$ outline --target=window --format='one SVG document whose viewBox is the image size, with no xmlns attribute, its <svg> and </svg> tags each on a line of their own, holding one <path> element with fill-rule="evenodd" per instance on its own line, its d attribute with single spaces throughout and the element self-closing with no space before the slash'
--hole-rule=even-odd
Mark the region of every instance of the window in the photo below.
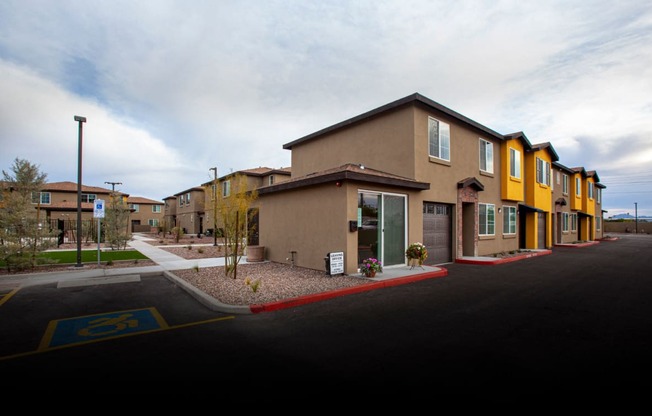
<svg viewBox="0 0 652 416">
<path fill-rule="evenodd" d="M 563 212 L 562 215 L 562 232 L 568 232 L 569 230 L 569 213 L 567 212 Z"/>
<path fill-rule="evenodd" d="M 594 183 L 592 182 L 587 182 L 588 188 L 588 197 L 589 199 L 593 199 L 594 195 Z"/>
<path fill-rule="evenodd" d="M 268 185 L 273 185 L 274 183 L 274 175 L 270 175 L 268 179 Z"/>
<path fill-rule="evenodd" d="M 596 189 L 596 194 L 597 202 L 600 203 L 601 203 L 601 189 L 599 188 Z"/>
<path fill-rule="evenodd" d="M 131 209 L 135 211 L 133 212 L 139 212 L 139 204 L 130 204 L 129 207 Z"/>
<path fill-rule="evenodd" d="M 577 197 L 580 197 L 581 195 L 581 182 L 579 177 L 576 177 L 575 180 L 575 193 Z"/>
<path fill-rule="evenodd" d="M 50 192 L 32 192 L 32 203 L 37 204 L 45 205 L 49 205 L 51 202 L 51 196 Z"/>
<path fill-rule="evenodd" d="M 516 207 L 510 206 L 503 206 L 503 234 L 516 234 Z"/>
<path fill-rule="evenodd" d="M 537 182 L 544 185 L 550 186 L 550 163 L 542 159 L 538 158 L 536 160 L 536 177 Z"/>
<path fill-rule="evenodd" d="M 599 231 L 601 230 L 601 222 L 602 218 L 600 217 L 595 217 L 596 223 L 596 230 Z"/>
<path fill-rule="evenodd" d="M 556 174 L 556 184 L 559 185 L 561 184 L 561 175 L 559 171 L 557 171 Z"/>
<path fill-rule="evenodd" d="M 569 181 L 568 175 L 564 174 L 562 176 L 563 181 L 562 184 L 562 192 L 564 195 L 568 195 L 568 191 Z"/>
<path fill-rule="evenodd" d="M 81 202 L 86 203 L 91 203 L 95 201 L 96 197 L 96 195 L 94 194 L 82 194 L 81 197 Z"/>
<path fill-rule="evenodd" d="M 429 118 L 428 129 L 429 127 L 429 155 L 433 157 L 445 160 L 450 162 L 450 126 L 446 123 L 441 122 L 433 118 Z"/>
<path fill-rule="evenodd" d="M 521 155 L 520 151 L 512 148 L 510 148 L 510 174 L 512 177 L 520 179 L 521 177 Z"/>
<path fill-rule="evenodd" d="M 211 186 L 211 200 L 214 200 L 216 195 L 217 195 L 217 186 L 214 182 Z"/>
<path fill-rule="evenodd" d="M 186 204 L 190 204 L 191 196 L 190 192 L 189 191 L 186 195 Z"/>
<path fill-rule="evenodd" d="M 226 180 L 228 181 L 224 181 L 222 185 L 222 197 L 226 197 L 230 196 L 230 181 Z"/>
<path fill-rule="evenodd" d="M 148 222 L 149 225 L 155 227 L 159 225 L 159 220 L 157 219 L 149 219 Z"/>
<path fill-rule="evenodd" d="M 577 230 L 577 215 L 578 214 L 574 213 L 572 214 L 571 215 L 571 231 L 576 232 Z"/>
<path fill-rule="evenodd" d="M 489 173 L 493 173 L 493 143 L 480 138 L 480 170 Z"/>
<path fill-rule="evenodd" d="M 184 203 L 184 199 L 183 196 L 180 196 L 179 201 L 179 207 L 182 207 Z"/>
<path fill-rule="evenodd" d="M 479 235 L 495 235 L 495 204 L 479 204 Z"/>
<path fill-rule="evenodd" d="M 161 207 L 162 209 L 161 205 L 153 205 L 152 208 L 152 212 L 155 213 L 160 213 L 161 211 Z"/>
</svg>

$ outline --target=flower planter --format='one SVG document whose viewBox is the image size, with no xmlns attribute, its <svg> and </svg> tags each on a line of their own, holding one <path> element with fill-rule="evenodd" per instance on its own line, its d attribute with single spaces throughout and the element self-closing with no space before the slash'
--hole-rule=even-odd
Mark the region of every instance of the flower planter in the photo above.
<svg viewBox="0 0 652 416">
<path fill-rule="evenodd" d="M 246 261 L 249 262 L 260 262 L 264 261 L 264 252 L 265 246 L 248 246 L 247 249 L 247 257 Z"/>
</svg>

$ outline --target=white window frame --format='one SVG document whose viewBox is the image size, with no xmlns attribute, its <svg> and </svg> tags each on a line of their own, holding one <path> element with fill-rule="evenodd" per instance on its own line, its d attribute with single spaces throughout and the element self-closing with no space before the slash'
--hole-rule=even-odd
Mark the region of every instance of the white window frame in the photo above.
<svg viewBox="0 0 652 416">
<path fill-rule="evenodd" d="M 503 234 L 508 235 L 516 235 L 516 206 L 503 206 Z"/>
<path fill-rule="evenodd" d="M 493 174 L 494 170 L 493 145 L 493 143 L 484 139 L 480 138 L 479 141 L 479 156 L 480 170 L 484 172 Z"/>
<path fill-rule="evenodd" d="M 275 179 L 274 175 L 270 175 L 268 178 L 268 185 L 273 185 L 275 180 Z"/>
<path fill-rule="evenodd" d="M 481 236 L 495 236 L 495 205 L 493 204 L 479 203 L 478 234 Z M 490 215 L 493 219 L 493 221 L 488 220 Z M 485 220 L 483 222 L 483 215 Z"/>
<path fill-rule="evenodd" d="M 571 216 L 571 230 L 572 232 L 576 232 L 577 230 L 577 222 L 578 218 L 577 213 L 572 213 Z"/>
<path fill-rule="evenodd" d="M 581 195 L 581 180 L 580 178 L 576 176 L 575 179 L 575 195 L 578 197 L 582 196 Z"/>
<path fill-rule="evenodd" d="M 601 193 L 602 193 L 600 188 L 596 188 L 596 201 L 599 203 L 601 203 Z"/>
<path fill-rule="evenodd" d="M 429 156 L 450 162 L 451 144 L 450 125 L 439 120 L 429 117 L 428 120 L 428 140 Z"/>
<path fill-rule="evenodd" d="M 521 153 L 519 149 L 510 148 L 510 176 L 519 179 L 521 178 Z"/>
<path fill-rule="evenodd" d="M 595 217 L 596 223 L 596 231 L 600 231 L 601 229 L 602 217 L 597 216 Z"/>
<path fill-rule="evenodd" d="M 562 215 L 562 232 L 566 232 L 566 234 L 569 230 L 569 216 L 570 216 L 568 212 L 563 212 Z"/>
<path fill-rule="evenodd" d="M 568 189 L 569 187 L 569 178 L 567 174 L 562 174 L 562 191 L 563 195 L 568 195 L 569 191 Z"/>
<path fill-rule="evenodd" d="M 32 192 L 32 203 L 35 204 L 39 204 L 39 200 L 40 201 L 40 205 L 50 205 L 51 203 L 51 193 L 49 192 Z"/>
<path fill-rule="evenodd" d="M 161 205 L 152 205 L 152 212 L 155 213 L 161 213 L 162 208 Z"/>
<path fill-rule="evenodd" d="M 81 202 L 86 203 L 92 203 L 97 199 L 97 195 L 95 194 L 82 194 L 81 197 Z"/>
<path fill-rule="evenodd" d="M 159 220 L 157 219 L 148 219 L 148 225 L 150 226 L 157 227 L 159 224 Z"/>
<path fill-rule="evenodd" d="M 129 208 L 134 210 L 134 212 L 139 212 L 139 204 L 130 204 Z"/>
<path fill-rule="evenodd" d="M 230 180 L 227 180 L 222 183 L 222 197 L 225 198 L 230 196 Z"/>
<path fill-rule="evenodd" d="M 594 194 L 594 186 L 593 182 L 587 181 L 588 193 L 588 198 L 591 200 L 593 200 Z"/>
</svg>

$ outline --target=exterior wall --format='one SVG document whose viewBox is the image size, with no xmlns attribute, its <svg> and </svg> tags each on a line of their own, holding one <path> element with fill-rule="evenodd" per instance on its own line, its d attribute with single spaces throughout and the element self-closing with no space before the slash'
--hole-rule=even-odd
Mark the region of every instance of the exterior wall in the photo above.
<svg viewBox="0 0 652 416">
<path fill-rule="evenodd" d="M 582 184 L 582 173 L 574 173 L 570 178 L 571 183 L 570 184 L 570 206 L 571 210 L 575 210 L 577 211 L 582 210 L 582 198 L 583 192 L 581 184 Z M 576 181 L 578 177 L 580 180 L 580 187 L 579 196 L 577 192 Z"/>
<path fill-rule="evenodd" d="M 396 112 L 386 113 L 381 117 L 377 117 L 328 134 L 320 138 L 292 146 L 292 177 L 300 177 L 316 172 L 343 165 L 347 163 L 357 163 L 372 168 L 410 178 L 414 178 L 414 166 L 413 162 L 415 157 L 414 136 L 414 114 L 413 107 L 409 106 L 403 108 Z M 426 156 L 428 148 L 423 148 Z M 427 135 L 427 128 L 423 134 Z"/>
<path fill-rule="evenodd" d="M 552 225 L 553 235 L 552 244 L 565 244 L 577 241 L 576 232 L 572 232 L 570 228 L 570 217 L 569 220 L 569 228 L 567 232 L 562 230 L 563 213 L 570 215 L 571 211 L 569 203 L 570 199 L 570 185 L 573 177 L 573 173 L 560 168 L 553 165 L 553 177 L 554 183 L 552 197 L 553 202 L 552 221 Z M 565 174 L 568 178 L 568 188 L 569 192 L 563 193 L 563 177 Z M 557 204 L 556 201 L 560 200 L 561 199 L 566 200 L 566 205 Z"/>
<path fill-rule="evenodd" d="M 185 230 L 185 234 L 194 234 L 203 233 L 206 228 L 206 224 L 204 224 L 204 191 L 199 189 L 193 189 L 176 195 L 177 197 L 176 206 L 176 226 L 180 227 Z M 188 203 L 186 198 L 187 194 L 190 194 L 190 200 Z"/>
<path fill-rule="evenodd" d="M 525 200 L 526 204 L 545 212 L 546 230 L 545 243 L 545 247 L 539 247 L 538 216 L 537 212 L 527 212 L 525 221 L 526 225 L 525 248 L 531 249 L 552 247 L 552 218 L 551 211 L 553 208 L 551 187 L 537 182 L 537 173 L 536 162 L 537 158 L 546 161 L 552 169 L 552 159 L 547 149 L 541 149 L 525 153 Z M 550 177 L 552 187 L 554 178 Z"/>
<path fill-rule="evenodd" d="M 525 149 L 522 142 L 519 140 L 507 140 L 500 146 L 501 160 L 500 168 L 501 176 L 502 199 L 509 201 L 525 201 L 524 170 L 524 163 Z M 510 175 L 510 148 L 520 152 L 521 157 L 520 178 L 517 178 Z"/>
<path fill-rule="evenodd" d="M 350 211 L 349 195 L 353 192 L 346 184 L 339 188 L 333 184 L 325 184 L 319 186 L 263 195 L 259 200 L 260 245 L 265 247 L 266 257 L 269 261 L 290 264 L 291 251 L 295 251 L 295 266 L 326 271 L 324 258 L 328 252 L 345 251 L 345 273 L 352 274 L 357 271 L 357 238 L 354 246 L 356 251 L 352 251 L 351 244 L 355 234 L 348 231 L 348 220 L 356 218 Z M 352 202 L 356 204 L 357 192 Z"/>
</svg>

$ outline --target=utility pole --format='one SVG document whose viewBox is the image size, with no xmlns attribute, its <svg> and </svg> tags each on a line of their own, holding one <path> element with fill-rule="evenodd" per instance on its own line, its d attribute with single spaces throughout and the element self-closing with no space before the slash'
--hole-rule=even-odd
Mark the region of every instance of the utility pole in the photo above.
<svg viewBox="0 0 652 416">
<path fill-rule="evenodd" d="M 213 226 L 214 246 L 217 246 L 217 220 L 216 222 L 217 211 L 216 207 L 217 201 L 216 197 L 217 193 L 217 167 L 213 167 L 213 168 L 208 169 L 214 171 L 213 190 Z"/>
<path fill-rule="evenodd" d="M 636 235 L 638 233 L 637 228 L 638 230 L 638 225 L 637 208 L 637 202 L 635 202 L 635 231 Z"/>
<path fill-rule="evenodd" d="M 110 182 L 106 181 L 103 183 L 107 184 L 111 184 L 112 186 L 112 191 L 115 192 L 115 185 L 120 185 L 123 183 L 119 182 Z"/>
</svg>

